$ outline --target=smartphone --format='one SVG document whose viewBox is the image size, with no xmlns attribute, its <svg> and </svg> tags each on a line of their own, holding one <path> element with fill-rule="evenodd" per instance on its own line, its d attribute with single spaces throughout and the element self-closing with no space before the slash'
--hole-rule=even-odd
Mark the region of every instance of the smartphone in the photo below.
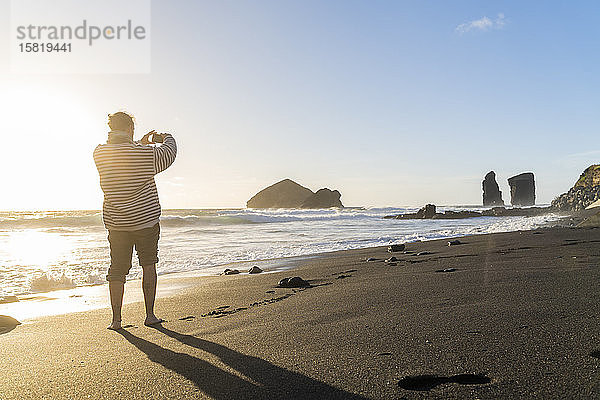
<svg viewBox="0 0 600 400">
<path fill-rule="evenodd" d="M 152 142 L 157 143 L 163 143 L 164 138 L 162 134 L 158 133 L 154 133 L 152 136 Z"/>
</svg>

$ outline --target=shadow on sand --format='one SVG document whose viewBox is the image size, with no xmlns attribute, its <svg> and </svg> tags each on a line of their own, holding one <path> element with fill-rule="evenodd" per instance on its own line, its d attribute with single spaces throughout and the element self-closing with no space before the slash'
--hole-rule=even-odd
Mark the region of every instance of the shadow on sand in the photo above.
<svg viewBox="0 0 600 400">
<path fill-rule="evenodd" d="M 148 356 L 150 360 L 171 370 L 191 381 L 205 394 L 216 399 L 251 399 L 350 399 L 361 400 L 366 398 L 342 390 L 295 372 L 284 369 L 262 359 L 237 352 L 224 346 L 189 335 L 182 334 L 168 329 L 162 326 L 153 327 L 168 336 L 184 344 L 210 353 L 220 358 L 221 361 L 255 383 L 245 380 L 202 359 L 183 353 L 175 352 L 136 336 L 125 330 L 118 331 L 122 336 L 137 348 Z"/>
<path fill-rule="evenodd" d="M 432 375 L 422 375 L 405 377 L 398 382 L 398 385 L 402 388 L 407 390 L 428 391 L 436 387 L 436 386 L 448 383 L 456 383 L 462 385 L 478 385 L 487 384 L 491 382 L 490 378 L 484 375 L 478 374 L 479 375 L 471 374 L 461 374 L 448 377 Z"/>
</svg>

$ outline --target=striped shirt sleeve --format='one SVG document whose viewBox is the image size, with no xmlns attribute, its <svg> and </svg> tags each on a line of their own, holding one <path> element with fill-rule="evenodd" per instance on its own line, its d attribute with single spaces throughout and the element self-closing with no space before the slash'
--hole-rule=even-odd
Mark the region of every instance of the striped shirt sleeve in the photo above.
<svg viewBox="0 0 600 400">
<path fill-rule="evenodd" d="M 157 174 L 167 169 L 174 161 L 176 157 L 177 151 L 177 147 L 176 142 L 172 135 L 168 134 L 164 134 L 164 141 L 162 145 L 155 148 L 154 153 L 154 157 L 155 173 Z"/>
</svg>

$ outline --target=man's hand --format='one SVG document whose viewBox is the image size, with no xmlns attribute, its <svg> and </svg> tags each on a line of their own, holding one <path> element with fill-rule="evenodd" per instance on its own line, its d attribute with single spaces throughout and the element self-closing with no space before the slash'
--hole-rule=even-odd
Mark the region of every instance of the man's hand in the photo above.
<svg viewBox="0 0 600 400">
<path fill-rule="evenodd" d="M 150 140 L 150 136 L 154 135 L 156 132 L 155 130 L 151 130 L 151 131 L 147 133 L 140 139 L 140 143 L 143 144 L 154 144 L 154 142 Z"/>
<path fill-rule="evenodd" d="M 141 138 L 140 143 L 144 145 L 154 144 L 154 142 L 149 138 L 153 135 L 157 133 L 156 132 L 154 129 L 146 134 Z"/>
</svg>

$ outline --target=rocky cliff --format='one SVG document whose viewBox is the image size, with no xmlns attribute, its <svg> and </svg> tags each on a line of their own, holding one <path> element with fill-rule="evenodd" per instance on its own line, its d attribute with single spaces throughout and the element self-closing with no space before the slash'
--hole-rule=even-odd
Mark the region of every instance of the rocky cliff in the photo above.
<svg viewBox="0 0 600 400">
<path fill-rule="evenodd" d="M 590 167 L 586 168 L 580 176 L 578 180 L 573 187 L 585 187 L 589 188 L 591 187 L 600 186 L 600 165 L 591 165 Z"/>
<path fill-rule="evenodd" d="M 561 211 L 579 211 L 584 209 L 596 201 L 600 199 L 600 165 L 592 165 L 584 170 L 575 184 L 568 192 L 561 195 L 552 201 L 551 207 L 556 210 Z"/>
<path fill-rule="evenodd" d="M 308 189 L 289 179 L 285 179 L 262 190 L 252 197 L 247 203 L 247 208 L 320 208 L 343 207 L 340 199 L 341 195 L 339 191 L 325 188 L 319 190 L 315 193 Z"/>
<path fill-rule="evenodd" d="M 494 171 L 490 171 L 485 177 L 482 183 L 483 195 L 483 206 L 504 206 L 504 202 L 502 198 L 502 193 L 499 189 L 499 186 L 496 180 L 496 175 Z"/>
<path fill-rule="evenodd" d="M 511 191 L 511 204 L 514 206 L 531 206 L 535 204 L 535 187 L 534 174 L 530 172 L 526 172 L 509 178 L 508 181 Z"/>
</svg>

